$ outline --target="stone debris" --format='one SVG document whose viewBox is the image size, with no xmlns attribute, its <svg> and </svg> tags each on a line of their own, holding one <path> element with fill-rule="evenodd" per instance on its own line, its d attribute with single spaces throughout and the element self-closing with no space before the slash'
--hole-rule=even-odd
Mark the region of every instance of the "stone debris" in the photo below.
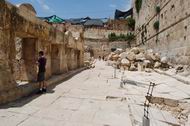
<svg viewBox="0 0 190 126">
<path fill-rule="evenodd" d="M 84 61 L 84 66 L 90 69 L 92 68 L 96 68 L 95 67 L 96 60 L 92 57 L 90 58 L 89 59 Z"/>
<path fill-rule="evenodd" d="M 158 69 L 165 68 L 163 69 L 168 69 L 170 68 L 169 61 L 168 57 L 161 57 L 159 53 L 154 52 L 152 49 L 146 50 L 136 47 L 135 47 L 131 49 L 126 49 L 126 51 L 122 52 L 111 52 L 109 56 L 108 54 L 107 60 L 108 58 L 107 65 L 111 66 L 116 65 L 118 69 L 122 69 L 132 71 L 145 71 L 150 72 L 153 70 L 150 70 L 155 68 Z"/>
<path fill-rule="evenodd" d="M 160 97 L 146 97 L 147 101 L 148 99 L 152 106 L 155 105 L 155 107 L 160 108 L 162 110 L 168 111 L 173 113 L 175 116 L 175 118 L 177 118 L 181 124 L 186 124 L 184 123 L 188 121 L 188 116 L 190 113 L 190 104 L 187 102 L 182 102 L 178 100 L 166 98 Z"/>
</svg>

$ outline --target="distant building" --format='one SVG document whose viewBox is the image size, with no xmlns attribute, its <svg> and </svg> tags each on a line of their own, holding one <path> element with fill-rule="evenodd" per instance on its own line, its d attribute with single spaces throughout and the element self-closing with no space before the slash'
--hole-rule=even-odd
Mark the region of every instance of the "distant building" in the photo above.
<svg viewBox="0 0 190 126">
<path fill-rule="evenodd" d="M 65 20 L 55 15 L 51 15 L 53 16 L 45 17 L 38 17 L 41 19 L 49 23 L 65 23 Z"/>
<path fill-rule="evenodd" d="M 116 8 L 115 15 L 115 19 L 118 19 L 116 20 L 121 19 L 125 19 L 130 16 L 133 16 L 133 8 L 129 9 L 128 11 L 124 12 L 117 9 Z"/>
<path fill-rule="evenodd" d="M 84 24 L 85 27 L 87 28 L 91 27 L 89 28 L 94 27 L 104 27 L 104 22 L 102 20 L 98 19 L 90 19 L 92 20 L 87 20 Z"/>
</svg>

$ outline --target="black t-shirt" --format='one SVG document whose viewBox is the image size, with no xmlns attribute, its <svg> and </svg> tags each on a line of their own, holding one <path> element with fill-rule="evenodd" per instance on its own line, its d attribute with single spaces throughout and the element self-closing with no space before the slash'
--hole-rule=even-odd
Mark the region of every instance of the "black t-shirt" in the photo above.
<svg viewBox="0 0 190 126">
<path fill-rule="evenodd" d="M 44 57 L 42 57 L 38 59 L 39 66 L 38 64 L 39 68 L 39 74 L 41 72 L 45 72 L 46 70 L 45 66 L 46 68 L 46 58 Z"/>
</svg>

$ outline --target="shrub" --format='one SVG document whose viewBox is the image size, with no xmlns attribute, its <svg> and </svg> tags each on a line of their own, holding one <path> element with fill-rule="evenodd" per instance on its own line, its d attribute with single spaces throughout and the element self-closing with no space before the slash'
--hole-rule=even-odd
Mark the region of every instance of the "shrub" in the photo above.
<svg viewBox="0 0 190 126">
<path fill-rule="evenodd" d="M 129 47 L 131 47 L 131 43 L 134 39 L 135 41 L 135 35 L 132 33 L 128 33 L 126 37 L 126 39 L 128 43 Z"/>
<path fill-rule="evenodd" d="M 159 29 L 159 25 L 160 25 L 159 21 L 156 21 L 154 24 L 154 29 L 158 31 Z"/>
<path fill-rule="evenodd" d="M 136 0 L 135 3 L 136 10 L 138 14 L 139 14 L 142 4 L 142 0 Z"/>
<path fill-rule="evenodd" d="M 127 18 L 127 23 L 128 27 L 132 30 L 135 30 L 135 23 L 136 23 L 134 19 L 132 18 Z"/>
<path fill-rule="evenodd" d="M 156 8 L 156 12 L 157 14 L 160 13 L 161 9 L 160 10 L 160 6 L 156 6 L 155 10 Z"/>
<path fill-rule="evenodd" d="M 133 33 L 129 33 L 126 35 L 123 34 L 117 35 L 114 33 L 112 33 L 108 35 L 109 41 L 113 42 L 114 41 L 133 41 L 135 39 L 135 35 Z"/>
<path fill-rule="evenodd" d="M 115 33 L 112 33 L 108 35 L 109 42 L 110 41 L 116 41 L 117 39 L 117 37 Z"/>
<path fill-rule="evenodd" d="M 135 39 L 135 35 L 132 33 L 128 33 L 126 36 L 126 40 L 129 41 L 133 41 Z"/>
</svg>

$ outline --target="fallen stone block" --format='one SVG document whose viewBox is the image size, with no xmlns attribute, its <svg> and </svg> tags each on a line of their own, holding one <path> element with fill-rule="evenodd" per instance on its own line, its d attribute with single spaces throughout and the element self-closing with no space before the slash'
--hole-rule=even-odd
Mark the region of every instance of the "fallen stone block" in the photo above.
<svg viewBox="0 0 190 126">
<path fill-rule="evenodd" d="M 134 61 L 136 57 L 135 53 L 131 52 L 128 52 L 127 55 L 127 59 L 131 61 Z"/>
<path fill-rule="evenodd" d="M 144 67 L 143 62 L 139 62 L 138 65 L 138 71 L 144 71 L 145 69 L 145 65 Z"/>
<path fill-rule="evenodd" d="M 130 68 L 128 69 L 131 71 L 137 71 L 137 69 L 134 64 L 131 64 Z"/>
<path fill-rule="evenodd" d="M 160 62 L 156 62 L 154 65 L 154 68 L 160 68 L 162 64 Z"/>
<path fill-rule="evenodd" d="M 136 47 L 133 48 L 129 51 L 132 52 L 135 54 L 139 54 L 140 53 L 140 49 Z"/>
<path fill-rule="evenodd" d="M 168 62 L 168 58 L 166 57 L 162 57 L 161 59 L 161 63 L 167 64 Z"/>
<path fill-rule="evenodd" d="M 122 59 L 121 62 L 122 65 L 125 66 L 130 66 L 130 61 L 126 59 Z"/>
<path fill-rule="evenodd" d="M 137 54 L 135 59 L 138 61 L 141 60 L 141 61 L 145 60 L 145 55 L 143 53 L 139 53 L 138 56 Z"/>
<path fill-rule="evenodd" d="M 122 60 L 123 59 L 127 58 L 128 53 L 126 52 L 121 53 L 119 56 Z"/>
</svg>

